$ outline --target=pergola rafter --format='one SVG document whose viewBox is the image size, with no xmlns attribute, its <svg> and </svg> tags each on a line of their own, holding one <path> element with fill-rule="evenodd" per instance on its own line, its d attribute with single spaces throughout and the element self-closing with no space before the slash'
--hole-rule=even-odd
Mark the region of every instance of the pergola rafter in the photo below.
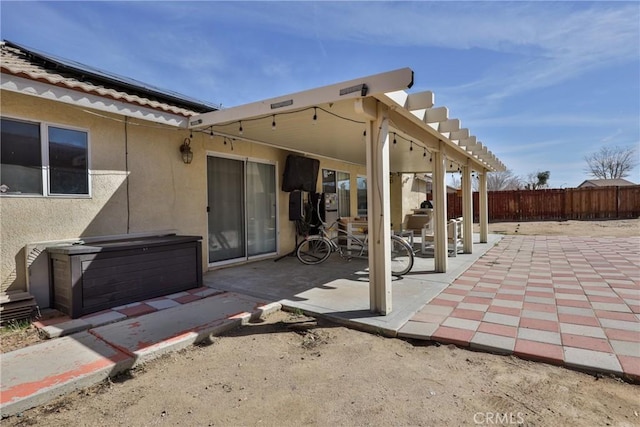
<svg viewBox="0 0 640 427">
<path fill-rule="evenodd" d="M 445 107 L 434 107 L 434 92 L 406 93 L 413 84 L 413 70 L 401 69 L 235 107 L 193 116 L 188 123 L 191 129 L 238 140 L 246 140 L 301 153 L 367 166 L 368 195 L 370 298 L 371 311 L 382 314 L 391 313 L 391 275 L 388 252 L 390 243 L 389 174 L 397 172 L 430 172 L 433 178 L 435 207 L 435 267 L 438 272 L 447 271 L 446 190 L 446 172 L 459 169 L 463 175 L 463 190 L 464 228 L 471 235 L 471 171 L 479 172 L 481 192 L 486 192 L 485 173 L 504 170 L 504 165 L 455 118 L 449 118 L 449 110 Z M 486 210 L 481 210 L 481 242 L 487 242 Z M 472 242 L 470 238 L 464 248 L 465 252 L 472 252 Z M 486 194 L 480 194 L 481 208 L 486 207 Z"/>
</svg>

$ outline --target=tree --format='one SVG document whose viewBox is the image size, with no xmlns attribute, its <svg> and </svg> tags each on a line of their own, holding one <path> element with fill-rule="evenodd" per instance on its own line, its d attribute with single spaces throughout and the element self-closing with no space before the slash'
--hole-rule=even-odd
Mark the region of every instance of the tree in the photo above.
<svg viewBox="0 0 640 427">
<path fill-rule="evenodd" d="M 635 147 L 621 147 L 617 146 L 613 147 L 603 146 L 600 150 L 585 157 L 587 164 L 586 172 L 595 178 L 604 179 L 615 179 L 627 177 L 630 173 L 638 164 Z"/>
<path fill-rule="evenodd" d="M 539 171 L 535 173 L 530 173 L 525 181 L 524 188 L 528 190 L 535 190 L 540 189 L 546 187 L 550 176 L 550 171 Z"/>
<path fill-rule="evenodd" d="M 516 190 L 520 188 L 522 184 L 520 178 L 514 174 L 512 170 L 505 170 L 507 171 L 495 172 L 491 172 L 487 174 L 487 191 L 495 191 Z"/>
<path fill-rule="evenodd" d="M 450 180 L 450 186 L 457 189 L 461 189 L 462 185 L 462 183 L 461 178 L 460 178 L 454 174 L 452 174 Z"/>
</svg>

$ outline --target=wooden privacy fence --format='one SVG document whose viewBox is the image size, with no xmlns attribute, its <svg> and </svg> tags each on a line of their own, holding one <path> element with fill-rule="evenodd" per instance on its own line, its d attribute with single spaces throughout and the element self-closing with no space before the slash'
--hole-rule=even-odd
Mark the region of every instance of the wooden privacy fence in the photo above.
<svg viewBox="0 0 640 427">
<path fill-rule="evenodd" d="M 562 220 L 616 219 L 635 218 L 640 217 L 640 185 L 628 186 L 532 190 L 494 191 L 488 192 L 488 213 L 490 222 L 527 221 Z M 462 217 L 462 198 L 460 193 L 449 193 L 447 202 L 448 218 Z M 479 193 L 473 192 L 473 207 L 474 221 L 479 221 Z"/>
</svg>

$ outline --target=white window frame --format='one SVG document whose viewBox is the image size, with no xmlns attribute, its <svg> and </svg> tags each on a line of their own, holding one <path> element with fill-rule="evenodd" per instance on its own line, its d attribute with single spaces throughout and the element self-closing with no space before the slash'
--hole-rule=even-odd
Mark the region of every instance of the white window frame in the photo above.
<svg viewBox="0 0 640 427">
<path fill-rule="evenodd" d="M 63 124 L 6 115 L 1 115 L 3 119 L 18 121 L 40 126 L 41 167 L 42 173 L 42 194 L 31 193 L 25 194 L 0 193 L 0 197 L 5 197 L 10 198 L 14 197 L 19 198 L 53 198 L 88 199 L 92 198 L 91 140 L 91 136 L 89 129 Z M 49 142 L 49 128 L 51 127 L 87 133 L 87 186 L 88 194 L 66 194 L 50 193 L 50 183 Z"/>
</svg>

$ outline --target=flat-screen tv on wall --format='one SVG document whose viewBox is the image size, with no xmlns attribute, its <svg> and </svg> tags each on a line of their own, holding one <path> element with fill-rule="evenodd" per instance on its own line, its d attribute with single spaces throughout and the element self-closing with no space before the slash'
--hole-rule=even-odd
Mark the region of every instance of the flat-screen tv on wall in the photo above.
<svg viewBox="0 0 640 427">
<path fill-rule="evenodd" d="M 315 192 L 320 163 L 317 159 L 295 155 L 288 155 L 286 161 L 282 184 L 282 191 L 289 192 L 296 190 L 308 192 Z"/>
</svg>

